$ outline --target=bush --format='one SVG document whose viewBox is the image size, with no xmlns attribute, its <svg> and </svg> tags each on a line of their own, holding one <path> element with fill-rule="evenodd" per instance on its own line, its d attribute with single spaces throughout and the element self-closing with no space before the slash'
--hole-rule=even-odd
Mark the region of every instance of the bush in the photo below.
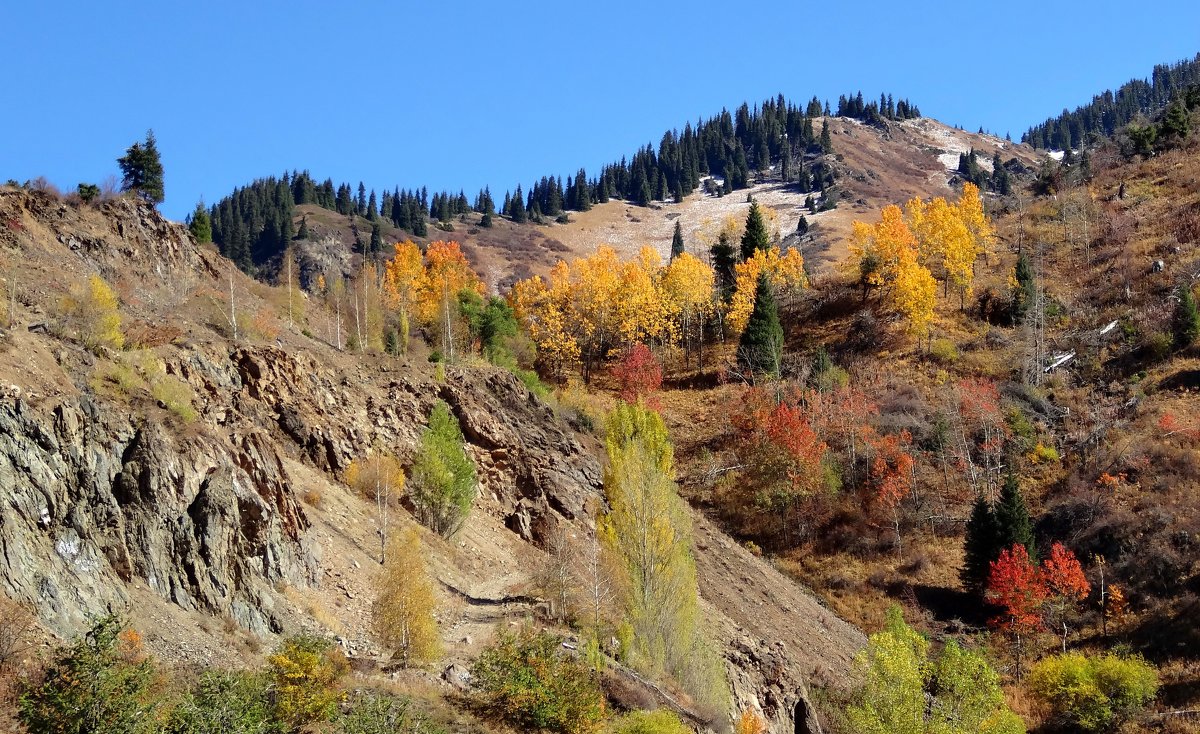
<svg viewBox="0 0 1200 734">
<path fill-rule="evenodd" d="M 191 422 L 197 418 L 198 414 L 192 403 L 194 392 L 188 384 L 180 379 L 173 376 L 164 374 L 153 380 L 151 384 L 151 395 L 165 408 L 185 422 Z"/>
<path fill-rule="evenodd" d="M 1170 356 L 1174 343 L 1174 339 L 1171 334 L 1165 332 L 1157 331 L 1147 335 L 1142 347 L 1147 358 L 1153 361 L 1161 361 Z"/>
<path fill-rule="evenodd" d="M 60 313 L 68 328 L 75 332 L 80 342 L 90 350 L 97 351 L 103 348 L 118 350 L 124 346 L 124 335 L 121 329 L 121 319 L 118 309 L 118 300 L 116 294 L 104 279 L 97 275 L 91 275 L 85 283 L 74 286 L 60 304 Z"/>
<path fill-rule="evenodd" d="M 1158 679 L 1155 669 L 1139 657 L 1123 657 L 1109 653 L 1099 656 L 1086 656 L 1077 652 L 1045 658 L 1034 665 L 1029 677 L 1029 689 L 1034 696 L 1052 707 L 1053 724 L 1064 730 L 1090 732 L 1114 731 L 1124 721 L 1145 707 L 1156 696 Z"/>
<path fill-rule="evenodd" d="M 483 652 L 472 668 L 472 682 L 479 704 L 486 710 L 515 727 L 579 734 L 596 731 L 604 720 L 605 698 L 596 673 L 586 662 L 567 654 L 561 646 L 561 639 L 552 635 L 525 630 L 516 635 L 504 632 L 493 646 Z"/>
<path fill-rule="evenodd" d="M 421 436 L 418 454 L 411 473 L 411 496 L 418 516 L 425 525 L 444 537 L 450 537 L 460 529 L 471 509 L 476 493 L 477 480 L 474 466 L 465 451 L 465 441 L 457 419 L 452 415 L 446 403 L 439 401 L 431 412 L 428 427 Z"/>
<path fill-rule="evenodd" d="M 238 671 L 211 671 L 203 673 L 194 687 L 182 699 L 173 711 L 166 730 L 170 734 L 268 734 L 279 731 L 273 719 L 269 679 L 261 673 Z"/>
<path fill-rule="evenodd" d="M 951 365 L 957 362 L 960 356 L 957 348 L 952 340 L 945 338 L 940 338 L 932 341 L 929 350 L 930 356 L 939 363 L 945 365 Z"/>
<path fill-rule="evenodd" d="M 286 638 L 268 659 L 268 668 L 275 694 L 274 707 L 275 718 L 296 730 L 312 722 L 329 720 L 337 711 L 340 695 L 336 688 L 338 681 L 348 672 L 349 666 L 345 658 L 329 639 L 306 634 Z"/>
<path fill-rule="evenodd" d="M 692 729 L 683 723 L 675 713 L 664 709 L 660 709 L 652 711 L 633 711 L 614 720 L 606 730 L 611 734 L 692 734 Z"/>
<path fill-rule="evenodd" d="M 407 732 L 413 734 L 444 734 L 445 728 L 431 721 L 421 713 L 416 711 L 409 699 L 376 691 L 359 691 L 352 696 L 344 712 L 336 720 L 338 730 L 344 734 L 393 734 L 397 732 Z"/>
<path fill-rule="evenodd" d="M 58 648 L 38 682 L 22 692 L 19 702 L 19 719 L 31 734 L 89 734 L 96 731 L 111 734 L 136 734 L 158 732 L 161 724 L 155 715 L 157 706 L 151 689 L 155 674 L 151 661 L 140 655 L 133 638 L 122 637 L 123 623 L 118 617 L 111 615 L 99 619 L 87 633 L 68 646 Z"/>
<path fill-rule="evenodd" d="M 98 185 L 87 183 L 80 183 L 77 187 L 77 192 L 81 201 L 85 203 L 89 203 L 98 197 L 100 193 L 100 189 Z"/>
<path fill-rule="evenodd" d="M 1039 441 L 1029 453 L 1028 457 L 1032 464 L 1052 463 L 1060 461 L 1060 455 L 1056 448 L 1052 446 L 1048 446 Z"/>
</svg>

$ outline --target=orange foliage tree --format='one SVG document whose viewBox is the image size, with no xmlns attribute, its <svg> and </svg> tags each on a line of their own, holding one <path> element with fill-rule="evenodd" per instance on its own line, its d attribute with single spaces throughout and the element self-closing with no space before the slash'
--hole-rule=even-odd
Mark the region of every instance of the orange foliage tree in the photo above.
<svg viewBox="0 0 1200 734">
<path fill-rule="evenodd" d="M 915 460 L 907 448 L 911 443 L 911 435 L 905 430 L 898 434 L 881 436 L 873 440 L 874 457 L 872 461 L 869 476 L 870 483 L 879 504 L 891 514 L 896 538 L 898 556 L 903 555 L 899 508 L 902 501 L 912 492 L 915 467 Z"/>
<path fill-rule="evenodd" d="M 1080 563 L 1074 553 L 1056 541 L 1052 546 L 1048 557 L 1044 559 L 1042 566 L 1042 578 L 1046 588 L 1047 598 L 1045 603 L 1047 615 L 1054 627 L 1061 630 L 1062 650 L 1065 654 L 1068 635 L 1068 616 L 1074 606 L 1086 599 L 1090 591 L 1090 585 L 1085 576 Z"/>
<path fill-rule="evenodd" d="M 1002 550 L 997 559 L 991 563 L 986 595 L 1003 611 L 989 622 L 992 626 L 1013 636 L 1015 644 L 1017 676 L 1020 680 L 1022 645 L 1022 638 L 1043 629 L 1042 605 L 1046 602 L 1048 594 L 1039 569 L 1032 562 L 1024 546 L 1020 544 L 1015 544 L 1010 548 Z"/>
<path fill-rule="evenodd" d="M 639 343 L 628 349 L 612 371 L 619 387 L 618 392 L 620 399 L 631 404 L 643 399 L 651 409 L 658 410 L 658 402 L 654 395 L 661 386 L 663 376 L 661 364 L 656 360 L 651 350 L 645 344 Z"/>
</svg>

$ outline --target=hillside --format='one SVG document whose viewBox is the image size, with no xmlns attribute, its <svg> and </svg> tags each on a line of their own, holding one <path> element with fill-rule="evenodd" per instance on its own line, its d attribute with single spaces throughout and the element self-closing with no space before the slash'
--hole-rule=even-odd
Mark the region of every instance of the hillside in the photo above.
<svg viewBox="0 0 1200 734">
<path fill-rule="evenodd" d="M 336 637 L 363 681 L 370 681 L 384 662 L 369 626 L 379 516 L 376 503 L 351 492 L 340 480 L 351 461 L 381 446 L 410 462 L 433 402 L 444 399 L 461 426 L 482 485 L 465 528 L 450 543 L 427 531 L 422 534 L 437 584 L 438 617 L 447 655 L 435 672 L 406 672 L 401 683 L 431 709 L 482 726 L 446 703 L 455 693 L 452 671 L 468 666 L 499 628 L 525 621 L 553 627 L 535 582 L 547 562 L 547 539 L 560 532 L 586 539 L 602 506 L 597 440 L 578 432 L 507 372 L 476 362 L 449 367 L 442 380 L 419 345 L 407 359 L 338 351 L 313 334 L 327 334 L 330 315 L 313 302 L 289 325 L 286 291 L 258 284 L 142 203 L 125 198 L 90 206 L 11 187 L 0 190 L 0 242 L 8 320 L 0 353 L 0 379 L 6 387 L 0 410 L 0 484 L 9 492 L 1 532 L 0 591 L 33 610 L 45 637 L 68 637 L 86 628 L 88 616 L 113 611 L 126 615 L 152 654 L 174 665 L 254 665 L 278 636 L 306 629 Z M 751 706 L 781 730 L 792 731 L 795 711 L 810 711 L 805 685 L 845 690 L 850 659 L 863 636 L 697 515 L 696 553 L 703 613 L 733 690 L 735 710 Z M 128 341 L 125 351 L 82 348 L 62 315 L 64 297 L 93 273 L 114 284 Z M 700 722 L 702 715 L 636 676 L 623 687 L 626 702 L 659 698 Z M 395 506 L 393 524 L 412 524 L 410 508 Z"/>
<path fill-rule="evenodd" d="M 630 255 L 646 244 L 667 256 L 676 219 L 680 220 L 688 250 L 707 259 L 706 242 L 711 242 L 726 217 L 744 218 L 749 195 L 780 214 L 776 227 L 783 238 L 793 234 L 802 213 L 813 227 L 802 241 L 792 236 L 787 243 L 801 246 L 814 272 L 823 272 L 843 259 L 851 222 L 894 201 L 949 194 L 960 154 L 973 149 L 978 153 L 981 167 L 990 172 L 993 154 L 1035 169 L 1042 158 L 1031 148 L 988 135 L 965 132 L 928 118 L 868 124 L 850 117 L 815 118 L 816 127 L 829 123 L 834 152 L 830 164 L 835 172 L 838 208 L 811 214 L 803 205 L 808 195 L 781 181 L 774 170 L 753 176 L 749 188 L 720 197 L 704 193 L 703 187 L 685 196 L 683 203 L 656 202 L 646 207 L 614 199 L 583 212 L 568 212 L 569 223 L 517 224 L 497 215 L 491 228 L 480 227 L 477 212 L 455 216 L 444 231 L 431 224 L 425 237 L 415 237 L 385 222 L 381 232 L 388 243 L 411 238 L 420 245 L 437 239 L 458 240 L 489 287 L 503 291 L 516 280 L 547 272 L 559 260 L 588 254 L 601 244 L 611 245 L 622 255 Z M 297 206 L 292 220 L 295 230 L 306 217 L 312 236 L 297 244 L 302 269 L 312 281 L 317 274 L 335 271 L 354 273 L 359 259 L 354 256 L 350 218 L 310 204 Z M 362 217 L 355 218 L 361 239 L 371 228 Z"/>
</svg>

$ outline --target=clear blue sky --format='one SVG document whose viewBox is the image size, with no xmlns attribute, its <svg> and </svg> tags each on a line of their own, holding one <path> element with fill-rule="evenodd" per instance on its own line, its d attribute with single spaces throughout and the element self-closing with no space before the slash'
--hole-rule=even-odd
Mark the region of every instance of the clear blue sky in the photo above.
<svg viewBox="0 0 1200 734">
<path fill-rule="evenodd" d="M 470 198 L 486 183 L 497 197 L 516 184 L 586 166 L 590 172 L 689 120 L 781 93 L 798 101 L 861 90 L 869 99 L 885 91 L 914 100 L 926 115 L 973 130 L 981 126 L 1017 138 L 1029 125 L 1149 71 L 1155 63 L 1176 61 L 1200 52 L 1200 4 L 1189 2 L 1090 2 L 1081 11 L 1046 2 L 803 2 L 555 3 L 222 1 L 200 3 L 36 1 L 0 3 L 0 35 L 5 59 L 4 110 L 0 117 L 0 180 L 45 176 L 64 189 L 116 173 L 115 159 L 150 127 L 156 131 L 166 172 L 166 214 L 181 219 L 201 196 L 210 204 L 249 180 L 295 168 L 380 189 L 393 186 L 465 189 Z"/>
</svg>

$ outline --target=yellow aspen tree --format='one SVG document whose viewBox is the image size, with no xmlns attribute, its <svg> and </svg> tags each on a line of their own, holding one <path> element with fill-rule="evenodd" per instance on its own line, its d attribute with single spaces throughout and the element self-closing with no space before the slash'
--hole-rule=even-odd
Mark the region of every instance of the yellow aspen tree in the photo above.
<svg viewBox="0 0 1200 734">
<path fill-rule="evenodd" d="M 700 371 L 704 370 L 703 351 L 705 325 L 715 314 L 717 307 L 715 273 L 711 267 L 686 251 L 672 260 L 663 276 L 662 287 L 665 299 L 672 304 L 670 310 L 675 316 L 675 332 L 679 335 L 685 356 L 685 367 L 689 367 L 692 351 L 698 351 Z"/>
<path fill-rule="evenodd" d="M 660 286 L 662 266 L 662 259 L 653 248 L 643 246 L 637 258 L 622 265 L 618 301 L 618 312 L 620 339 L 623 345 L 628 346 L 638 343 L 663 344 L 671 339 L 672 324 L 669 301 L 664 298 Z"/>
<path fill-rule="evenodd" d="M 569 286 L 569 272 L 567 263 L 560 261 L 550 273 L 551 286 L 539 276 L 519 281 L 513 285 L 509 298 L 515 315 L 537 347 L 538 361 L 549 374 L 560 379 L 565 376 L 566 370 L 578 363 L 580 355 L 579 345 L 574 336 L 568 329 L 563 307 L 566 292 Z"/>
<path fill-rule="evenodd" d="M 382 288 L 384 304 L 396 320 L 397 330 L 402 353 L 406 355 L 411 332 L 411 325 L 418 294 L 418 287 L 424 274 L 423 256 L 418 246 L 410 240 L 394 244 L 395 254 L 385 265 Z"/>
<path fill-rule="evenodd" d="M 895 268 L 895 275 L 889 287 L 892 309 L 905 320 L 908 333 L 916 337 L 919 341 L 927 337 L 933 317 L 937 285 L 929 270 L 918 262 L 915 249 L 903 250 Z"/>
<path fill-rule="evenodd" d="M 607 246 L 600 246 L 592 256 L 576 260 L 571 268 L 564 312 L 566 322 L 573 331 L 580 350 L 582 373 L 585 383 L 589 382 L 596 366 L 617 346 L 621 335 L 621 264 L 614 250 Z"/>
<path fill-rule="evenodd" d="M 418 286 L 418 312 L 423 322 L 437 328 L 443 354 L 447 360 L 454 361 L 456 332 L 462 330 L 457 305 L 457 294 L 463 290 L 471 290 L 481 295 L 485 293 L 485 287 L 468 263 L 458 242 L 435 241 L 428 246 L 425 253 L 425 273 Z"/>
<path fill-rule="evenodd" d="M 436 601 L 417 530 L 410 527 L 401 532 L 390 544 L 387 561 L 378 577 L 376 594 L 372 608 L 372 621 L 375 634 L 381 644 L 401 666 L 419 665 L 437 660 L 442 655 L 442 643 L 433 614 Z"/>
<path fill-rule="evenodd" d="M 61 310 L 67 321 L 85 347 L 92 350 L 106 348 L 120 350 L 124 345 L 124 336 L 122 332 L 118 298 L 106 281 L 94 273 L 83 284 L 73 287 L 61 303 Z"/>
</svg>

